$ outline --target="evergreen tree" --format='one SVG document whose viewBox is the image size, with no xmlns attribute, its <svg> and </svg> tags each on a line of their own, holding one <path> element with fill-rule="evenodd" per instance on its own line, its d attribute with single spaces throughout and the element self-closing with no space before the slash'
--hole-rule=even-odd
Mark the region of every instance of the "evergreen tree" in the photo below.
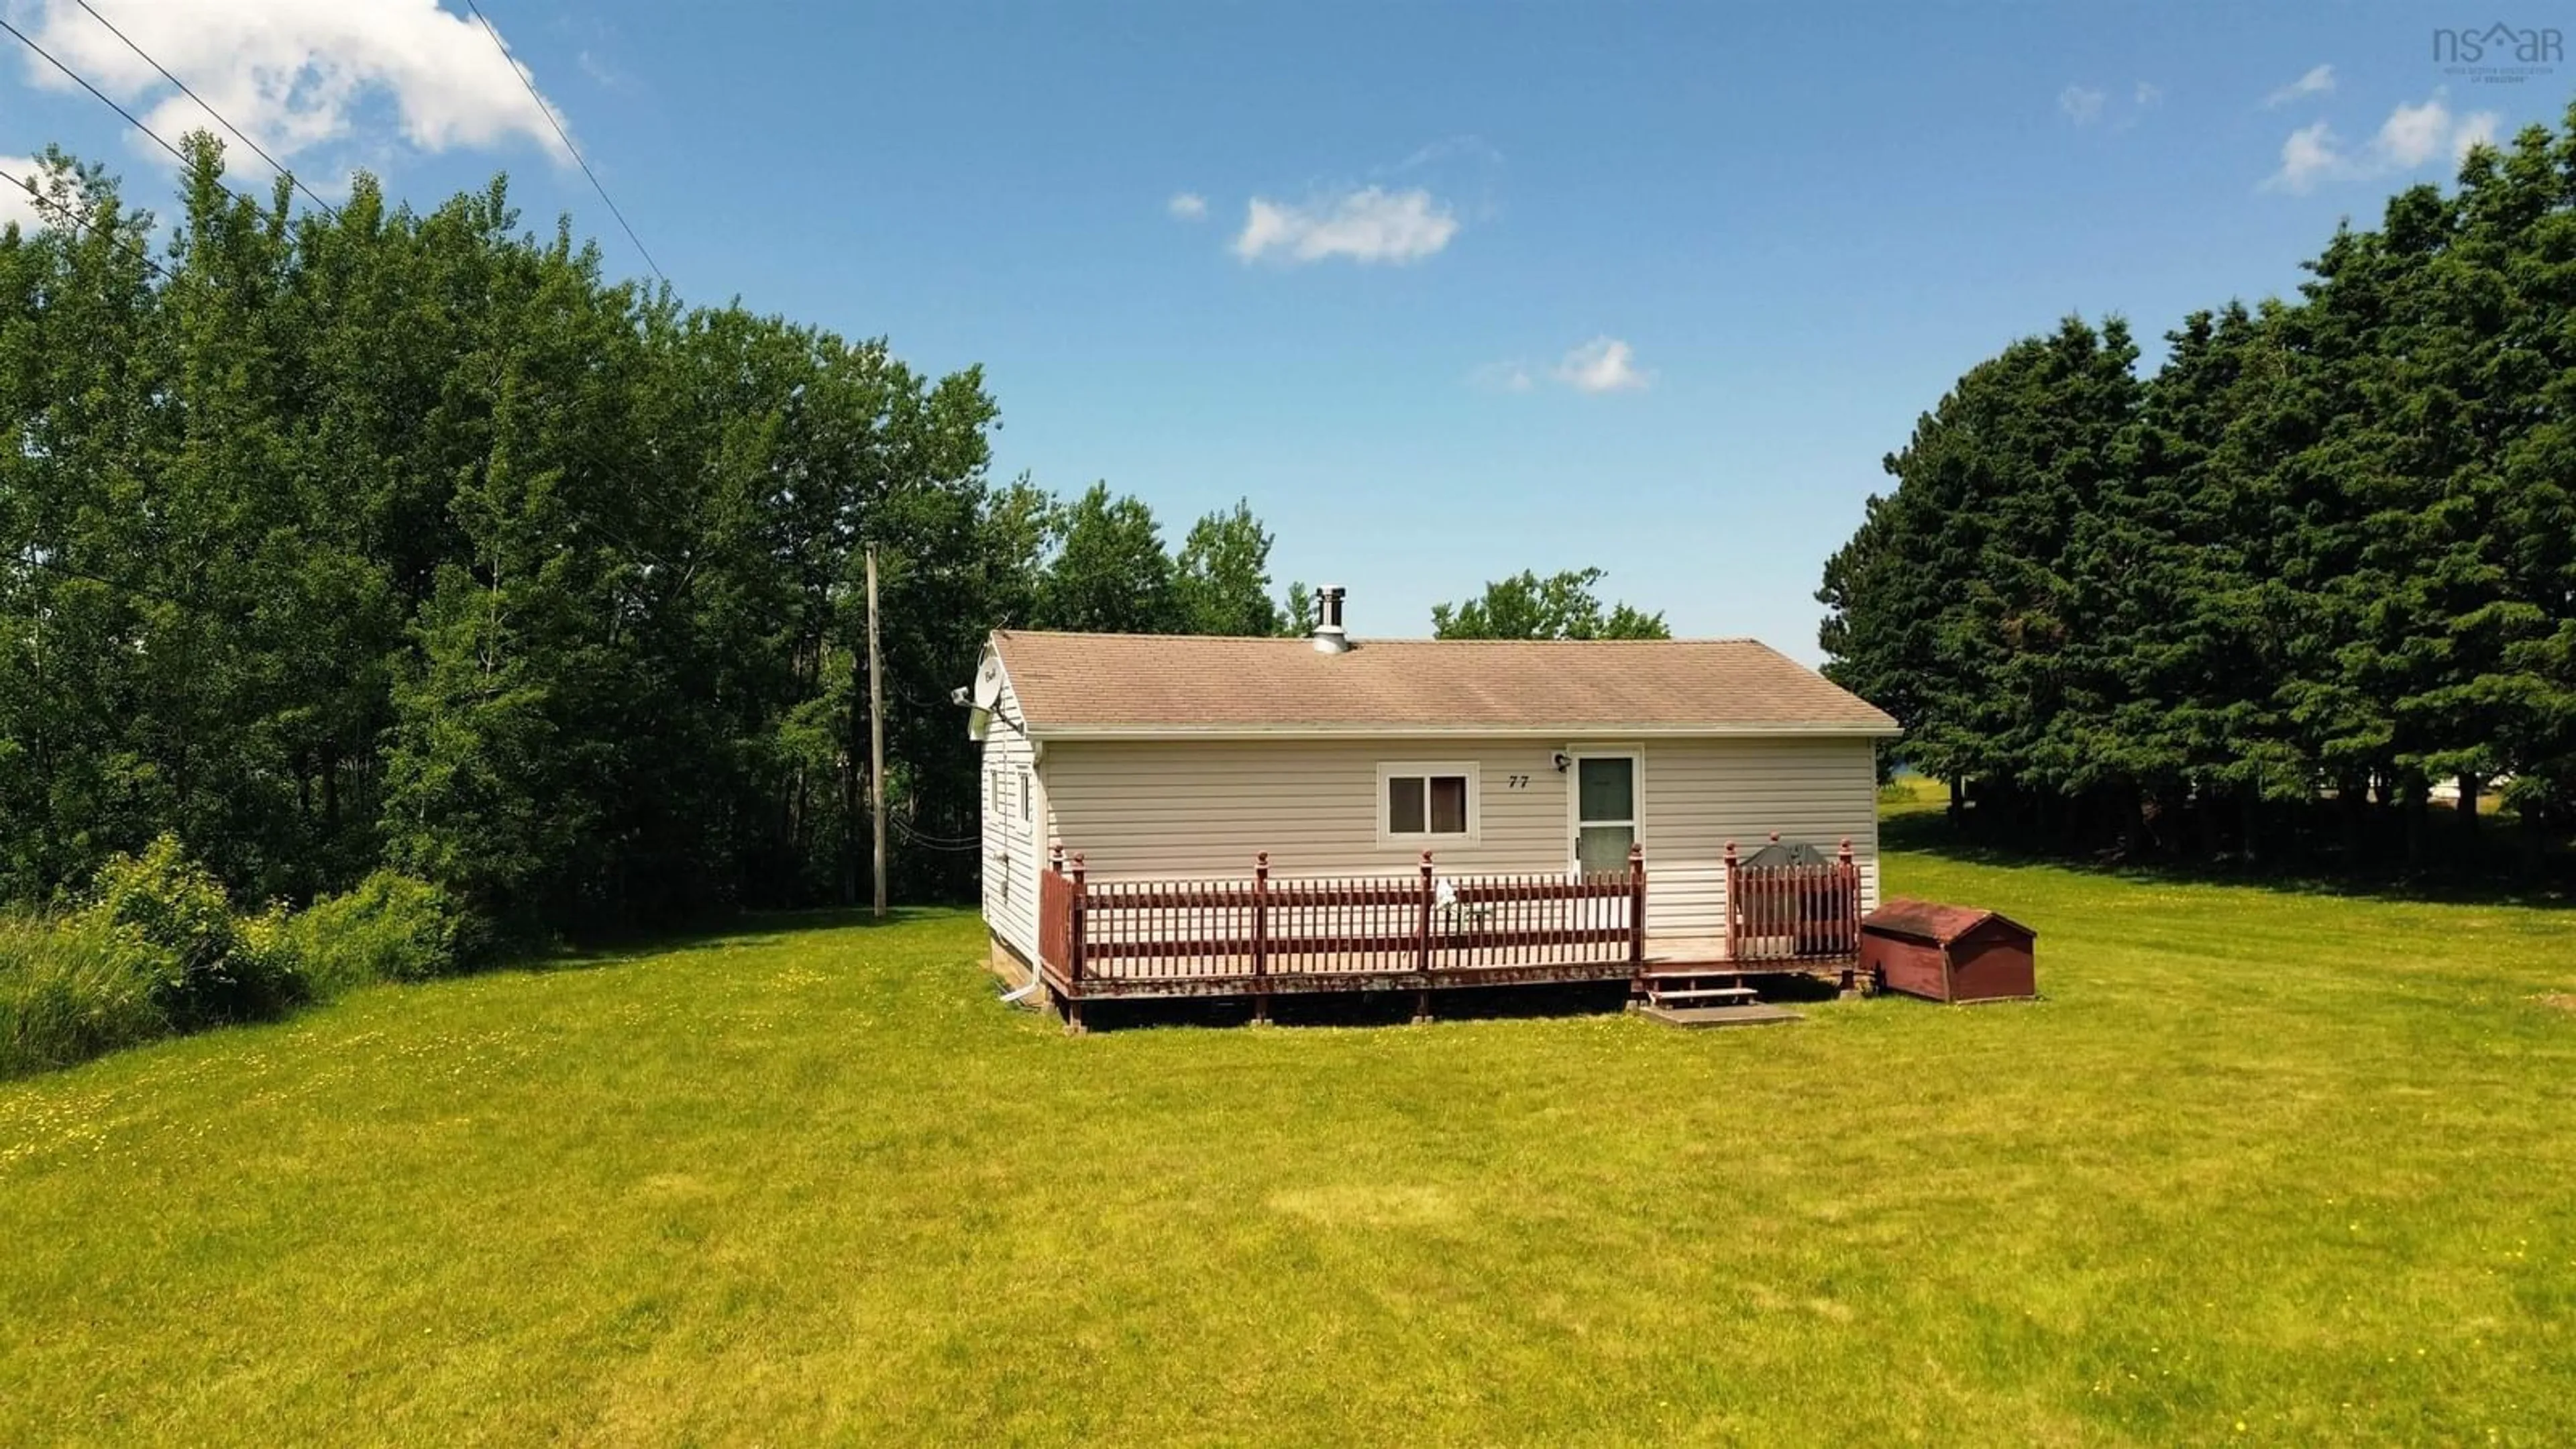
<svg viewBox="0 0 2576 1449">
<path fill-rule="evenodd" d="M 2565 841 L 2576 743 L 2576 527 L 2568 405 L 2575 400 L 2576 109 L 2560 135 L 2531 127 L 2509 149 L 2473 148 L 2451 192 L 2416 186 L 2391 199 L 2376 229 L 2342 228 L 2317 256 L 2297 299 L 2195 314 L 2170 336 L 2165 366 L 2141 385 L 2119 324 L 2020 341 L 1967 373 L 1886 465 L 1897 481 L 1824 570 L 1826 672 L 1888 708 L 1907 726 L 1904 757 L 2060 840 L 2264 854 L 2323 842 L 2304 820 L 2327 795 L 2348 862 L 2398 841 L 2409 860 L 2427 859 L 2431 787 L 2456 778 L 2467 828 L 2485 785 L 2502 778 L 2531 860 Z"/>
</svg>

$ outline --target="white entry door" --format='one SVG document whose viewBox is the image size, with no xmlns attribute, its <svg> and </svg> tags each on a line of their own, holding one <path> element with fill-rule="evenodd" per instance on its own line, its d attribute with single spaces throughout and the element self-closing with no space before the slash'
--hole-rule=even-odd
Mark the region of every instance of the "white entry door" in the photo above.
<svg viewBox="0 0 2576 1449">
<path fill-rule="evenodd" d="M 1631 848 L 1639 839 L 1637 757 L 1631 753 L 1577 754 L 1572 763 L 1573 869 L 1579 875 L 1626 870 Z"/>
</svg>

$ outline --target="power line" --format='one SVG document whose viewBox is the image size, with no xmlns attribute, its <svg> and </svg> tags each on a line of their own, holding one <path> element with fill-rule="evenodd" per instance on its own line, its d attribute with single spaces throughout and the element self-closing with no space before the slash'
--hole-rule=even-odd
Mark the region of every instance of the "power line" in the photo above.
<svg viewBox="0 0 2576 1449">
<path fill-rule="evenodd" d="M 45 557 L 23 555 L 13 561 L 98 584 L 121 593 L 149 598 L 174 607 L 186 609 L 195 607 L 181 600 L 153 589 L 108 578 L 70 567 Z"/>
<path fill-rule="evenodd" d="M 894 828 L 911 839 L 922 843 L 970 848 L 979 847 L 983 837 L 951 836 L 924 832 L 912 824 L 905 816 L 897 815 L 891 818 Z"/>
<path fill-rule="evenodd" d="M 669 281 L 561 125 L 553 109 L 536 90 L 527 73 L 522 70 L 493 26 L 474 0 L 467 0 L 469 9 L 481 24 L 495 47 L 572 156 L 655 276 L 668 287 Z"/>
<path fill-rule="evenodd" d="M 188 158 L 177 147 L 147 126 L 131 112 L 53 55 L 0 14 L 0 26 L 99 100 L 114 110 L 130 124 L 157 142 L 184 166 L 188 164 Z"/>
<path fill-rule="evenodd" d="M 76 4 L 158 72 L 276 171 L 317 206 L 337 220 L 338 210 L 318 195 L 297 176 L 201 97 L 182 80 L 125 34 L 86 0 L 75 0 Z"/>
<path fill-rule="evenodd" d="M 20 177 L 4 169 L 0 169 L 0 180 L 5 180 L 27 192 L 31 202 L 62 218 L 70 226 L 93 235 L 105 235 L 97 226 L 44 194 L 32 179 Z M 167 281 L 171 279 L 168 271 L 139 244 L 126 249 L 130 255 Z"/>
</svg>

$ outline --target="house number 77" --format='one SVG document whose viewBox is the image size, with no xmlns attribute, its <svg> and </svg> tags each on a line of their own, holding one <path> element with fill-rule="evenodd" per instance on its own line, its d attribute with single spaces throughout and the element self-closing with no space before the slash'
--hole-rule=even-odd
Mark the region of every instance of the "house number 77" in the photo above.
<svg viewBox="0 0 2576 1449">
<path fill-rule="evenodd" d="M 1512 774 L 1507 777 L 1507 788 L 1514 790 L 1527 789 L 1531 776 L 1524 774 Z"/>
</svg>

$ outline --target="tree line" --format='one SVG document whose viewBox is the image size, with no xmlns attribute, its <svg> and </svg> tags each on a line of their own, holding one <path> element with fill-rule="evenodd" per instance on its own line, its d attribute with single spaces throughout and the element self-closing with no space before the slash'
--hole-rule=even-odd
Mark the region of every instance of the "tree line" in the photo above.
<svg viewBox="0 0 2576 1449">
<path fill-rule="evenodd" d="M 0 231 L 0 408 L 18 445 L 0 451 L 0 902 L 61 900 L 112 859 L 173 836 L 242 902 L 313 900 L 389 868 L 428 882 L 486 926 L 531 934 L 859 897 L 868 863 L 864 555 L 880 553 L 888 811 L 901 899 L 970 894 L 976 868 L 976 748 L 949 698 L 993 626 L 1247 635 L 1304 631 L 1313 605 L 1303 584 L 1272 596 L 1269 534 L 1244 502 L 1197 520 L 1171 548 L 1147 505 L 1099 484 L 1069 499 L 989 473 L 997 405 L 978 370 L 924 376 L 886 345 L 605 277 L 593 246 L 523 231 L 503 181 L 416 213 L 361 175 L 334 214 L 230 190 L 219 145 L 193 136 L 166 242 L 102 170 L 49 151 L 34 200 L 47 225 Z M 1594 629 L 1587 574 L 1540 612 L 1516 608 L 1529 575 L 1461 608 L 1459 629 Z"/>
<path fill-rule="evenodd" d="M 2522 857 L 2535 865 L 2576 823 L 2576 108 L 2561 132 L 2529 127 L 2507 148 L 2470 151 L 2450 192 L 2420 185 L 2390 199 L 2376 228 L 2342 227 L 2313 261 L 2296 297 L 2193 313 L 2171 334 L 2162 366 L 2143 378 L 2126 324 L 2071 319 L 1968 370 L 1883 465 L 1895 481 L 1824 570 L 1826 674 L 1897 715 L 1903 762 L 1952 783 L 1954 816 L 2065 846 L 2423 865 L 2447 841 L 2475 840 L 2482 796 L 2519 817 Z M 2432 795 L 2457 782 L 2456 826 L 2438 830 Z"/>
</svg>

